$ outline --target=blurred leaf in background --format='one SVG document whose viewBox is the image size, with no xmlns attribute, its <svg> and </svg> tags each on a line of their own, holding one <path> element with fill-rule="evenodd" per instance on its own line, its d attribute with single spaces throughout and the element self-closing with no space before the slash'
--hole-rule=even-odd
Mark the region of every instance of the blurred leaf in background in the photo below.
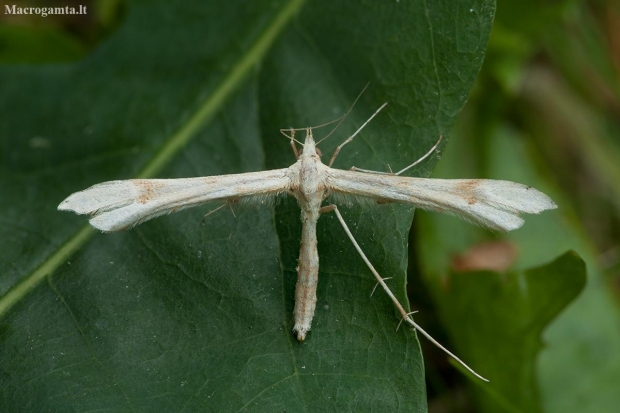
<svg viewBox="0 0 620 413">
<path fill-rule="evenodd" d="M 62 7 L 73 7 L 77 9 L 81 6 L 86 7 L 87 14 L 50 14 L 45 17 L 35 14 L 23 14 L 13 15 L 5 13 L 5 4 L 2 5 L 2 12 L 0 16 L 0 64 L 37 64 L 71 62 L 79 60 L 110 34 L 120 22 L 124 13 L 125 5 L 124 0 L 32 0 L 28 1 L 16 0 L 9 5 L 17 8 L 32 7 Z"/>
<path fill-rule="evenodd" d="M 339 132 L 321 147 L 328 154 L 386 100 L 391 104 L 338 159 L 336 166 L 386 170 L 388 165 L 404 165 L 423 155 L 455 122 L 482 62 L 494 12 L 493 1 L 335 1 L 227 1 L 131 1 L 119 6 L 119 22 L 103 9 L 95 9 L 93 36 L 59 22 L 47 22 L 62 40 L 48 44 L 52 35 L 30 41 L 15 32 L 3 55 L 11 64 L 0 67 L 3 85 L 0 91 L 0 323 L 0 412 L 82 411 L 427 411 L 425 377 L 419 344 L 413 330 L 394 331 L 399 319 L 389 299 L 380 293 L 369 297 L 375 282 L 332 215 L 322 218 L 318 227 L 321 268 L 317 311 L 310 337 L 300 345 L 291 334 L 293 298 L 300 233 L 299 211 L 294 202 L 242 208 L 233 216 L 224 211 L 209 217 L 204 227 L 198 225 L 210 206 L 156 219 L 125 233 L 102 235 L 88 228 L 84 218 L 56 211 L 56 207 L 67 195 L 101 181 L 137 177 L 173 178 L 235 173 L 285 167 L 293 162 L 291 150 L 278 128 L 321 124 L 340 116 L 367 82 L 373 83 Z M 395 205 L 344 206 L 342 212 L 367 255 L 401 299 L 405 299 L 407 236 L 414 209 Z M 410 173 L 428 177 L 436 156 Z M 96 27 L 117 27 L 107 34 Z"/>
<path fill-rule="evenodd" d="M 618 310 L 620 178 L 618 51 L 618 4 L 608 2 L 561 1 L 555 2 L 501 1 L 498 9 L 483 70 L 434 177 L 472 177 L 515 180 L 534 186 L 551 195 L 560 208 L 554 213 L 528 220 L 524 228 L 509 234 L 493 234 L 465 225 L 451 218 L 423 213 L 417 214 L 416 259 L 420 266 L 413 272 L 424 279 L 434 300 L 426 303 L 436 311 L 458 350 L 483 366 L 499 354 L 504 358 L 480 370 L 492 378 L 489 386 L 468 385 L 475 398 L 465 398 L 459 378 L 442 373 L 443 367 L 429 366 L 431 411 L 536 412 L 613 412 L 620 403 L 617 385 L 620 381 L 620 315 Z M 585 259 L 588 281 L 582 294 L 552 322 L 548 316 L 558 310 L 558 299 L 568 304 L 584 281 L 585 272 L 576 258 L 564 253 L 572 249 Z M 533 284 L 533 275 L 541 273 L 547 284 Z M 421 293 L 413 291 L 413 309 Z M 540 338 L 541 322 L 550 322 Z M 555 279 L 548 280 L 549 272 L 554 272 Z M 521 364 L 515 371 L 515 360 Z"/>
</svg>

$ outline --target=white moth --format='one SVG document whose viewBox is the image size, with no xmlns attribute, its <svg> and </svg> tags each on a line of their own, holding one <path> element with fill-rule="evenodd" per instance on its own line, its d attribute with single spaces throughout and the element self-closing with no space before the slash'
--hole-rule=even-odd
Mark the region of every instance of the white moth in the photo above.
<svg viewBox="0 0 620 413">
<path fill-rule="evenodd" d="M 357 244 L 336 206 L 332 204 L 323 206 L 323 202 L 331 195 L 348 195 L 354 198 L 369 198 L 382 203 L 390 202 L 410 204 L 421 209 L 450 213 L 491 229 L 508 231 L 519 228 L 524 223 L 518 213 L 537 213 L 557 207 L 549 197 L 533 188 L 514 182 L 495 180 L 451 180 L 404 177 L 398 175 L 432 154 L 439 142 L 423 157 L 398 173 L 382 173 L 353 168 L 349 171 L 330 168 L 341 148 L 347 143 L 383 108 L 385 103 L 350 137 L 337 148 L 327 165 L 322 163 L 313 136 L 313 128 L 280 130 L 289 139 L 298 160 L 288 168 L 239 174 L 181 179 L 146 179 L 120 180 L 101 183 L 71 195 L 59 205 L 58 209 L 91 215 L 90 224 L 104 233 L 125 230 L 155 217 L 213 201 L 235 202 L 242 198 L 275 196 L 285 193 L 295 196 L 301 210 L 302 234 L 294 308 L 294 331 L 299 341 L 303 341 L 310 329 L 315 309 L 319 264 L 317 248 L 316 225 L 321 213 L 333 211 L 362 258 L 402 315 L 403 319 L 479 378 L 486 380 L 437 342 L 418 326 L 398 301 Z M 301 154 L 297 151 L 294 135 L 297 130 L 305 130 L 306 135 Z M 336 120 L 342 122 L 348 113 Z"/>
</svg>

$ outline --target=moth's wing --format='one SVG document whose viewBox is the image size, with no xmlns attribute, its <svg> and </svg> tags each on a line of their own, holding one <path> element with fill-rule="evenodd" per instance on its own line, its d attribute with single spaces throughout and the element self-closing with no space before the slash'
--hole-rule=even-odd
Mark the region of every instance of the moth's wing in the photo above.
<svg viewBox="0 0 620 413">
<path fill-rule="evenodd" d="M 520 213 L 536 214 L 546 210 L 558 208 L 556 204 L 547 196 L 536 189 L 514 182 L 498 180 L 452 180 L 416 178 L 331 169 L 327 182 L 328 188 L 336 194 L 347 194 L 360 197 L 368 197 L 385 201 L 407 203 L 422 209 L 453 214 L 492 229 L 509 231 L 521 227 L 525 221 L 519 217 Z"/>
<path fill-rule="evenodd" d="M 268 197 L 289 190 L 291 183 L 288 168 L 268 171 L 207 177 L 176 179 L 140 179 L 111 181 L 98 184 L 79 192 L 72 194 L 59 205 L 57 209 L 73 211 L 79 214 L 88 214 L 92 216 L 90 223 L 96 228 L 105 232 L 119 231 L 130 228 L 152 218 L 212 201 L 235 199 L 247 197 Z"/>
</svg>

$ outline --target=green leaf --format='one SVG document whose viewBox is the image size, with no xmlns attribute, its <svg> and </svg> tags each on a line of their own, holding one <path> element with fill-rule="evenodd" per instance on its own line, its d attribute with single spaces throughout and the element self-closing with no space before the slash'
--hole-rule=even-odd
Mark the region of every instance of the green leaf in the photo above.
<svg viewBox="0 0 620 413">
<path fill-rule="evenodd" d="M 304 2 L 295 1 L 131 2 L 124 23 L 93 54 L 71 66 L 1 67 L 5 87 L 1 91 L 0 238 L 3 251 L 0 267 L 0 355 L 1 411 L 426 411 L 424 372 L 418 341 L 411 330 L 395 332 L 398 316 L 385 294 L 369 295 L 375 282 L 334 218 L 328 215 L 319 220 L 320 277 L 317 309 L 310 336 L 300 345 L 291 334 L 296 261 L 299 247 L 299 209 L 287 199 L 276 205 L 241 206 L 233 215 L 224 210 L 210 216 L 201 228 L 201 217 L 217 204 L 152 220 L 128 232 L 102 235 L 86 227 L 85 218 L 58 212 L 55 207 L 71 193 L 106 180 L 145 177 L 175 178 L 245 172 L 288 166 L 294 161 L 288 142 L 278 133 L 279 128 L 320 124 L 340 116 L 367 82 L 372 84 L 339 132 L 320 146 L 328 155 L 384 101 L 391 103 L 339 157 L 335 167 L 358 166 L 386 171 L 387 165 L 404 166 L 424 154 L 442 134 L 447 133 L 466 98 L 482 60 L 494 10 L 493 1 L 457 2 Z M 413 212 L 409 207 L 367 205 L 342 209 L 344 216 L 368 257 L 383 276 L 394 276 L 389 285 L 400 299 L 405 300 L 406 239 Z M 435 159 L 411 173 L 427 176 Z"/>
<path fill-rule="evenodd" d="M 75 60 L 84 55 L 85 47 L 78 41 L 58 28 L 53 26 L 47 26 L 32 28 L 13 25 L 4 25 L 0 27 L 0 63 L 52 63 Z"/>
<path fill-rule="evenodd" d="M 537 356 L 541 348 L 541 333 L 561 310 L 579 294 L 585 285 L 585 263 L 575 253 L 568 253 L 548 264 L 534 269 L 501 274 L 489 271 L 481 271 L 461 273 L 452 271 L 449 275 L 440 295 L 443 321 L 448 325 L 455 344 L 469 363 L 477 368 L 491 382 L 477 386 L 481 412 L 541 412 L 535 373 Z"/>
</svg>

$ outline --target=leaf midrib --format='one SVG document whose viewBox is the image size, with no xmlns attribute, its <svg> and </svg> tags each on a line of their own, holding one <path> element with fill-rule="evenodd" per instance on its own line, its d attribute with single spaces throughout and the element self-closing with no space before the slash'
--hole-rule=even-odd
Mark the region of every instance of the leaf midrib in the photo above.
<svg viewBox="0 0 620 413">
<path fill-rule="evenodd" d="M 291 0 L 275 17 L 244 55 L 239 60 L 219 85 L 197 108 L 184 124 L 165 140 L 158 152 L 149 160 L 136 177 L 144 179 L 156 176 L 190 140 L 224 105 L 227 99 L 237 88 L 254 65 L 260 61 L 276 38 L 303 5 L 306 0 Z M 63 245 L 32 272 L 11 288 L 5 295 L 0 298 L 0 317 L 4 316 L 10 309 L 36 287 L 49 275 L 86 243 L 96 232 L 93 228 L 86 224 L 78 230 Z"/>
</svg>

